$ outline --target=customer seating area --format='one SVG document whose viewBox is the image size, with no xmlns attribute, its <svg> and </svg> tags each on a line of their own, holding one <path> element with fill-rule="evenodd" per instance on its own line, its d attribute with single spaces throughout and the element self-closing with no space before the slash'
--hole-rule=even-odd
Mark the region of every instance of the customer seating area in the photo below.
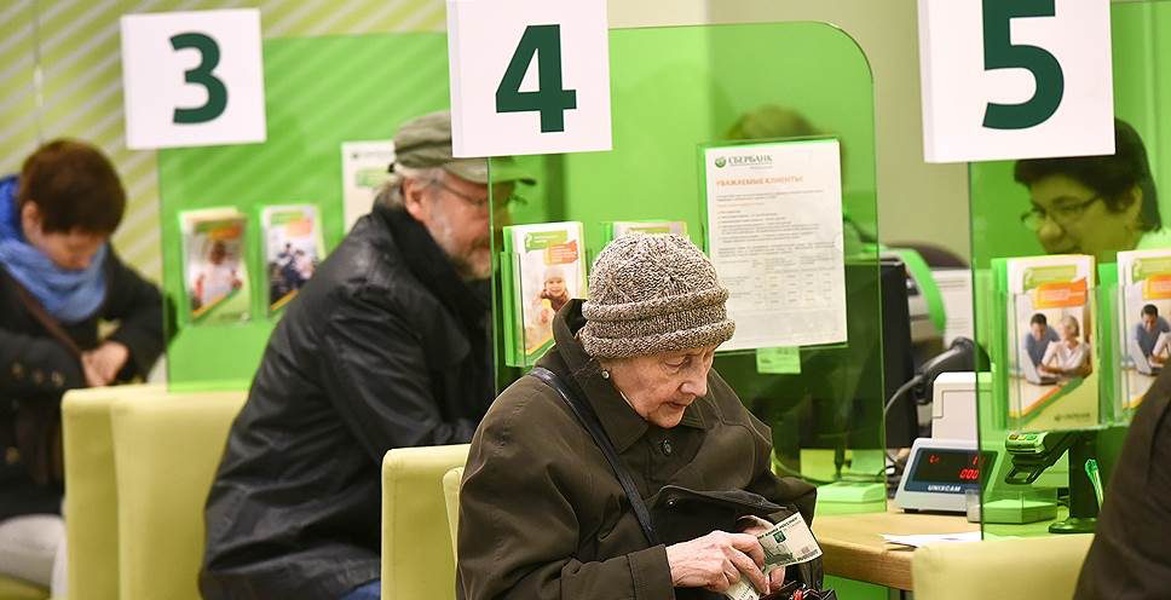
<svg viewBox="0 0 1171 600">
<path fill-rule="evenodd" d="M 80 600 L 198 599 L 197 576 L 203 548 L 203 507 L 230 425 L 245 400 L 245 392 L 169 392 L 157 385 L 78 390 L 65 396 L 63 414 L 68 493 L 66 501 L 70 598 Z M 383 460 L 382 556 L 383 599 L 454 599 L 455 551 L 459 488 L 468 445 L 392 449 Z M 913 559 L 914 597 L 918 600 L 960 600 L 999 597 L 1064 600 L 1070 598 L 1092 535 L 1014 539 L 934 546 L 916 550 Z M 14 580 L 0 579 L 0 600 L 44 600 L 48 591 Z"/>
<path fill-rule="evenodd" d="M 65 504 L 70 598 L 101 600 L 162 598 L 198 599 L 197 576 L 203 545 L 203 506 L 230 427 L 245 398 L 244 391 L 171 393 L 161 386 L 146 385 L 78 390 L 66 394 L 62 405 L 67 489 Z"/>
</svg>

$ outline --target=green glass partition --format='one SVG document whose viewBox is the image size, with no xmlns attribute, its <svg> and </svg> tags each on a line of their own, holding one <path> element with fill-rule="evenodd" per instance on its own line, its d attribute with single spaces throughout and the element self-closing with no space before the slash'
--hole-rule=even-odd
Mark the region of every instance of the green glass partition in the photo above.
<svg viewBox="0 0 1171 600">
<path fill-rule="evenodd" d="M 843 344 L 786 349 L 794 359 L 788 373 L 766 373 L 753 350 L 718 353 L 715 366 L 754 413 L 773 428 L 776 470 L 823 484 L 818 496 L 820 513 L 885 510 L 882 411 L 889 381 L 884 381 L 878 252 L 873 240 L 876 232 L 873 85 L 868 62 L 853 40 L 842 31 L 823 23 L 764 24 L 612 30 L 610 36 L 613 151 L 537 157 L 544 190 L 526 192 L 530 201 L 525 214 L 512 213 L 510 225 L 569 220 L 582 223 L 584 257 L 588 262 L 612 236 L 607 225 L 616 221 L 682 221 L 691 239 L 702 246 L 708 238 L 703 174 L 699 158 L 703 147 L 765 141 L 833 138 L 841 143 L 849 341 Z M 499 381 L 506 385 L 536 359 L 504 360 L 506 339 L 526 332 L 504 316 L 513 308 L 502 300 L 514 286 L 507 275 L 513 249 L 497 235 L 497 249 L 506 275 L 496 279 Z"/>
<path fill-rule="evenodd" d="M 1090 209 L 1067 210 L 1067 214 L 1024 217 L 1032 207 L 1030 188 L 1014 181 L 1014 161 L 971 164 L 972 260 L 978 343 L 990 353 L 990 364 L 980 365 L 990 375 L 978 379 L 978 423 L 981 449 L 996 452 L 997 462 L 982 493 L 981 508 L 984 535 L 999 536 L 1092 531 L 1098 506 L 1094 479 L 1107 482 L 1116 462 L 1139 385 L 1149 385 L 1153 378 L 1130 353 L 1127 340 L 1139 309 L 1120 305 L 1118 250 L 1171 248 L 1164 230 L 1134 233 L 1126 246 L 1095 252 L 1102 245 L 1089 237 L 1110 234 L 1113 212 L 1082 220 Z M 1171 122 L 1159 113 L 1171 97 L 1170 83 L 1159 73 L 1171 59 L 1171 1 L 1112 3 L 1111 16 L 1115 116 L 1131 125 L 1143 140 L 1150 164 L 1150 187 L 1143 187 L 1143 201 L 1151 201 L 1157 186 L 1171 180 Z M 1023 341 L 1029 334 L 1031 313 L 1068 314 L 1070 309 L 1013 311 L 1024 295 L 1014 293 L 1004 259 L 1047 255 L 1047 249 L 1055 253 L 1095 253 L 1097 260 L 1076 318 L 1082 325 L 1080 340 L 1095 350 L 1090 373 L 1055 382 L 1025 372 Z M 1044 416 L 1049 408 L 1085 392 L 1097 395 L 1078 413 L 1089 416 L 1089 424 L 1070 425 Z M 1023 417 L 1009 407 L 1016 394 L 1031 394 L 1047 397 L 1036 417 Z M 1166 194 L 1156 204 L 1161 215 L 1169 214 Z M 1021 472 L 1036 475 L 1028 484 Z"/>
<path fill-rule="evenodd" d="M 268 310 L 269 275 L 262 248 L 259 211 L 270 205 L 316 205 L 328 252 L 343 236 L 341 147 L 347 141 L 390 139 L 401 123 L 415 116 L 443 108 L 448 104 L 446 38 L 442 34 L 421 33 L 277 39 L 264 41 L 268 141 L 262 144 L 164 150 L 159 155 L 165 289 L 176 299 L 179 309 L 170 328 L 177 333 L 169 351 L 169 373 L 172 384 L 200 384 L 227 379 L 251 379 L 268 337 L 281 313 Z M 247 287 L 246 319 L 228 323 L 211 323 L 194 318 L 184 275 L 183 234 L 180 230 L 180 215 L 189 210 L 232 206 L 242 211 L 245 224 L 243 249 L 247 254 Z"/>
</svg>

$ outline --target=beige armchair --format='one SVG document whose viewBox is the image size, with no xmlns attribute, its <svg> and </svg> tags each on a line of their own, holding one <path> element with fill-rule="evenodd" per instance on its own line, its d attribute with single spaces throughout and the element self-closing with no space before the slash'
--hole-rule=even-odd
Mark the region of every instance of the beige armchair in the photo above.
<svg viewBox="0 0 1171 600">
<path fill-rule="evenodd" d="M 455 586 L 455 566 L 444 492 L 444 476 L 454 467 L 462 466 L 466 461 L 469 445 L 459 445 L 393 449 L 387 453 L 383 461 L 382 574 L 382 599 L 387 600 L 415 600 L 422 598 L 437 600 L 454 600 Z"/>
</svg>

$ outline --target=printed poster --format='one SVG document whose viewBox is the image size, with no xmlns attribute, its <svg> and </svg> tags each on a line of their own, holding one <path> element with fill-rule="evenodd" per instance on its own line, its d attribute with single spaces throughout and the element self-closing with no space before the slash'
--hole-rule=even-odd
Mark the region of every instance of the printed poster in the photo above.
<svg viewBox="0 0 1171 600">
<path fill-rule="evenodd" d="M 720 347 L 721 351 L 841 343 L 847 341 L 840 146 L 836 138 L 773 143 L 710 147 L 704 150 L 708 228 L 708 249 L 723 284 L 729 289 L 728 314 L 737 324 L 735 336 Z"/>
</svg>

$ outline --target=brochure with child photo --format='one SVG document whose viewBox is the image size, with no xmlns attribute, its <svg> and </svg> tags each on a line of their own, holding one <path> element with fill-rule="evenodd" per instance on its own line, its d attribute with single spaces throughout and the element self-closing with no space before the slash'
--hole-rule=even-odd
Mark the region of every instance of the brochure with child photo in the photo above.
<svg viewBox="0 0 1171 600">
<path fill-rule="evenodd" d="M 502 272 L 505 283 L 505 341 L 506 363 L 512 366 L 530 366 L 552 343 L 552 322 L 554 314 L 572 298 L 584 297 L 586 293 L 586 280 L 582 224 L 578 221 L 509 226 L 504 228 L 504 255 L 502 259 Z"/>
<path fill-rule="evenodd" d="M 324 255 L 324 245 L 317 207 L 313 205 L 289 205 L 285 206 L 267 206 L 262 209 L 261 221 L 265 243 L 265 262 L 268 286 L 268 310 L 270 315 L 279 311 L 292 300 L 311 277 Z"/>
<path fill-rule="evenodd" d="M 1093 337 L 1095 324 L 1093 318 L 1094 258 L 1087 255 L 1059 255 L 1051 256 L 1011 258 L 1004 262 L 1005 281 L 1003 286 L 1007 293 L 1006 346 L 1008 350 L 1008 413 L 1011 429 L 1071 429 L 1096 425 L 1098 421 L 1098 369 Z"/>
<path fill-rule="evenodd" d="M 187 305 L 187 315 L 191 321 L 203 324 L 243 322 L 250 318 L 250 290 L 245 248 L 246 216 L 233 206 L 180 212 L 179 216 L 183 247 L 183 268 Z"/>
<path fill-rule="evenodd" d="M 1171 310 L 1171 249 L 1120 251 L 1117 256 L 1118 274 L 1118 334 L 1121 353 L 1119 370 L 1123 390 L 1122 409 L 1129 411 L 1137 408 L 1146 392 L 1171 356 L 1171 323 L 1167 320 Z"/>
</svg>

